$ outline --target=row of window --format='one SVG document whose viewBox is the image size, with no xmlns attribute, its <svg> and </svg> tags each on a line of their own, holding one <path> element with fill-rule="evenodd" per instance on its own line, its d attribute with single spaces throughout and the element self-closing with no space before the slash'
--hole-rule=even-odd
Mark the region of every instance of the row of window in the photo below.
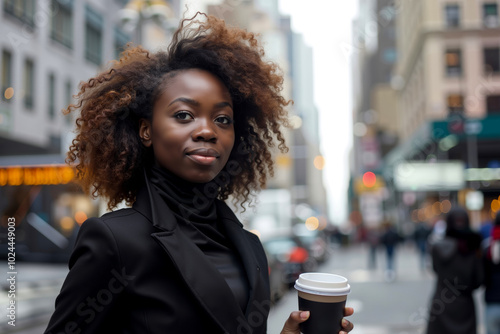
<svg viewBox="0 0 500 334">
<path fill-rule="evenodd" d="M 73 49 L 74 39 L 74 31 L 73 27 L 74 19 L 74 0 L 51 0 L 49 9 L 51 14 L 50 27 L 50 38 L 69 49 Z M 85 6 L 85 25 L 84 29 L 85 39 L 85 58 L 89 61 L 97 65 L 101 65 L 103 61 L 103 38 L 104 20 L 102 15 L 87 4 Z M 35 12 L 36 0 L 4 0 L 4 12 L 34 29 L 35 27 Z M 123 32 L 119 27 L 115 27 L 114 34 L 114 46 L 115 52 L 114 57 L 117 59 L 125 44 L 130 40 L 130 36 Z"/>
<path fill-rule="evenodd" d="M 500 73 L 500 47 L 488 47 L 483 49 L 483 57 L 484 73 L 487 75 L 492 74 L 496 74 Z M 462 58 L 460 49 L 448 49 L 445 53 L 446 76 L 461 76 L 463 71 L 462 66 Z"/>
<path fill-rule="evenodd" d="M 496 2 L 489 2 L 487 3 L 483 3 L 482 10 L 482 15 L 483 25 L 488 28 L 498 27 L 499 23 L 498 12 L 498 6 Z M 444 8 L 446 26 L 452 28 L 460 26 L 461 19 L 461 15 L 460 8 L 459 4 L 447 4 Z"/>
<path fill-rule="evenodd" d="M 35 81 L 35 65 L 33 60 L 29 58 L 25 58 L 23 66 L 22 87 L 20 92 L 14 92 L 12 75 L 13 61 L 12 53 L 3 49 L 1 57 L 1 85 L 2 99 L 7 102 L 11 101 L 14 95 L 14 93 L 22 97 L 24 106 L 28 110 L 33 110 L 34 104 L 34 97 L 35 89 L 34 85 Z M 52 72 L 48 74 L 47 81 L 47 91 L 48 95 L 47 106 L 48 115 L 52 120 L 56 114 L 56 74 Z M 72 102 L 72 84 L 70 79 L 67 79 L 65 83 L 65 104 L 68 105 Z"/>
<path fill-rule="evenodd" d="M 448 116 L 460 115 L 464 115 L 465 113 L 464 100 L 463 95 L 457 94 L 452 94 L 447 97 L 447 102 Z M 490 95 L 486 97 L 486 110 L 488 114 L 500 114 L 500 95 Z"/>
</svg>

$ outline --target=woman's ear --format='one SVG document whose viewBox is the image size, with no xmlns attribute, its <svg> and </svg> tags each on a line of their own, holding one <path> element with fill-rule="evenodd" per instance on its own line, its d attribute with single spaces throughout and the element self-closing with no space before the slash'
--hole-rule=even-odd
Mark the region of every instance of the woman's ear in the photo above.
<svg viewBox="0 0 500 334">
<path fill-rule="evenodd" d="M 149 147 L 152 145 L 151 134 L 151 124 L 149 121 L 145 119 L 141 119 L 140 122 L 139 131 L 139 135 L 144 146 Z"/>
</svg>

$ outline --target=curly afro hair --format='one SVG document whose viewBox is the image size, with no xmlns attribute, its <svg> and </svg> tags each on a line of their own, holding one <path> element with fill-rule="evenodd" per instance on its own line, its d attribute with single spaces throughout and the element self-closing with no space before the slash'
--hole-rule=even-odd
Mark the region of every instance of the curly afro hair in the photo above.
<svg viewBox="0 0 500 334">
<path fill-rule="evenodd" d="M 288 125 L 286 106 L 290 103 L 281 96 L 283 77 L 276 64 L 263 60 L 264 52 L 254 34 L 241 29 L 227 26 L 223 20 L 197 13 L 193 18 L 182 20 L 167 50 L 151 53 L 139 46 L 135 47 L 129 45 L 119 60 L 112 63 L 111 68 L 81 84 L 76 103 L 66 109 L 65 114 L 78 109 L 80 114 L 76 121 L 76 136 L 68 152 L 67 163 L 76 165 L 78 181 L 84 190 L 94 196 L 102 196 L 108 199 L 108 208 L 111 209 L 124 200 L 129 205 L 135 201 L 137 192 L 144 182 L 142 170 L 153 164 L 153 152 L 141 143 L 139 136 L 139 124 L 141 119 L 151 120 L 153 107 L 166 83 L 175 72 L 193 68 L 205 70 L 220 78 L 230 92 L 234 106 L 235 143 L 226 167 L 232 163 L 231 181 L 221 184 L 217 198 L 224 200 L 230 195 L 241 205 L 248 201 L 251 193 L 265 186 L 268 175 L 273 176 L 273 163 L 271 151 L 275 145 L 284 153 L 288 150 L 280 129 L 281 125 Z M 238 166 L 236 174 L 234 166 Z"/>
</svg>

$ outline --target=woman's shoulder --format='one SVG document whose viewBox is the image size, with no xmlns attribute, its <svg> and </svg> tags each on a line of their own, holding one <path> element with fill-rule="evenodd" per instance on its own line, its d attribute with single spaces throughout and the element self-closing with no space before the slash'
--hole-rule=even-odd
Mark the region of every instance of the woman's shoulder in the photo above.
<svg viewBox="0 0 500 334">
<path fill-rule="evenodd" d="M 109 231 L 115 236 L 124 234 L 129 235 L 134 235 L 134 231 L 138 233 L 142 230 L 147 231 L 153 230 L 153 226 L 146 217 L 141 214 L 136 210 L 132 208 L 126 208 L 106 213 L 99 217 L 88 218 L 82 225 L 82 229 L 96 229 L 103 228 Z"/>
<path fill-rule="evenodd" d="M 102 215 L 102 216 L 98 218 L 104 222 L 111 223 L 115 223 L 118 221 L 124 221 L 122 220 L 127 219 L 134 218 L 133 215 L 138 215 L 142 216 L 138 211 L 132 208 L 125 208 L 117 210 L 109 212 L 108 212 Z"/>
</svg>

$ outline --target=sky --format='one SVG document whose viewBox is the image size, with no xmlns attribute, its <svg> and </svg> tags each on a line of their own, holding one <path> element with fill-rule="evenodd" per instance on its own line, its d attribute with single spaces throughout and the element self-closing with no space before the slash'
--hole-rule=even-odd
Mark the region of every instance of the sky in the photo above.
<svg viewBox="0 0 500 334">
<path fill-rule="evenodd" d="M 351 73 L 350 56 L 348 51 L 352 40 L 351 35 L 352 21 L 358 10 L 357 1 L 317 0 L 279 0 L 280 12 L 291 16 L 292 29 L 296 32 L 303 34 L 307 44 L 313 48 L 314 84 L 315 89 L 314 98 L 319 111 L 320 122 L 321 150 L 325 157 L 326 163 L 324 172 L 325 184 L 328 193 L 329 215 L 334 223 L 343 223 L 347 218 L 347 191 L 349 176 L 349 151 L 352 145 L 352 128 Z"/>
</svg>

